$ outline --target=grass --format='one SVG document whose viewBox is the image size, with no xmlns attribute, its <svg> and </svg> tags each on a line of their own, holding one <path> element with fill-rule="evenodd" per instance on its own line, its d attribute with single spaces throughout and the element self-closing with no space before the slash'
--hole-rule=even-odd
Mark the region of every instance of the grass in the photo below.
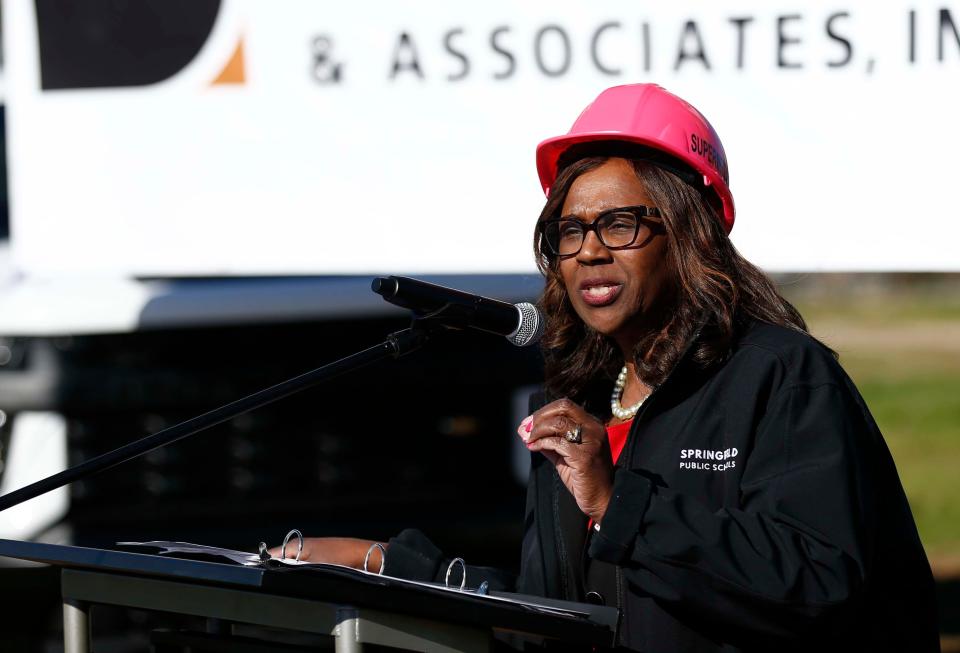
<svg viewBox="0 0 960 653">
<path fill-rule="evenodd" d="M 960 375 L 931 375 L 913 379 L 907 378 L 888 381 L 869 376 L 859 382 L 859 386 L 884 434 L 896 462 L 925 546 L 931 555 L 960 554 L 960 501 L 957 462 L 960 457 Z"/>
<path fill-rule="evenodd" d="M 859 292 L 856 279 L 863 275 L 852 275 L 832 286 L 820 279 L 797 286 L 785 285 L 781 289 L 800 309 L 815 334 L 840 353 L 840 361 L 860 389 L 890 447 L 926 549 L 936 567 L 939 559 L 956 570 L 960 554 L 960 397 L 960 277 L 950 275 L 917 285 L 915 277 L 907 283 L 876 283 L 876 279 L 867 278 L 867 291 Z"/>
</svg>

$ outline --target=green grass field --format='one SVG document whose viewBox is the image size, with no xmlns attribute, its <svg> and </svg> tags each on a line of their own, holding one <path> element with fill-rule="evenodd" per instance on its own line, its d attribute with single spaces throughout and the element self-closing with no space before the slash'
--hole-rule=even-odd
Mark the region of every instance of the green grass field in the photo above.
<svg viewBox="0 0 960 653">
<path fill-rule="evenodd" d="M 782 290 L 798 306 L 810 325 L 811 332 L 840 353 L 840 361 L 860 389 L 884 435 L 894 457 L 930 560 L 940 573 L 960 574 L 960 371 L 960 275 L 929 277 L 915 275 L 879 278 L 863 275 L 819 276 L 782 284 Z"/>
</svg>

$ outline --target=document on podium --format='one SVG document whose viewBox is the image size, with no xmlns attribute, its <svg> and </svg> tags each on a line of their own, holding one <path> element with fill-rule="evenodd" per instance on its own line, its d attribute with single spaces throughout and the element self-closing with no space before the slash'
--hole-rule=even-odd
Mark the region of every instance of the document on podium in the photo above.
<svg viewBox="0 0 960 653">
<path fill-rule="evenodd" d="M 461 585 L 442 584 L 392 577 L 375 572 L 336 564 L 301 561 L 294 558 L 279 558 L 255 553 L 176 541 L 150 541 L 146 542 L 118 542 L 117 546 L 128 549 L 145 550 L 160 556 L 219 562 L 228 561 L 242 566 L 269 569 L 288 568 L 321 571 L 354 578 L 362 582 L 386 583 L 392 586 L 418 588 L 450 593 L 467 594 L 489 601 L 515 605 L 536 613 L 558 615 L 586 619 L 596 616 L 597 611 L 587 604 L 576 604 L 537 597 L 500 592 L 489 593 L 483 587 L 471 588 L 466 586 L 466 578 Z M 607 608 L 615 613 L 615 609 Z"/>
</svg>

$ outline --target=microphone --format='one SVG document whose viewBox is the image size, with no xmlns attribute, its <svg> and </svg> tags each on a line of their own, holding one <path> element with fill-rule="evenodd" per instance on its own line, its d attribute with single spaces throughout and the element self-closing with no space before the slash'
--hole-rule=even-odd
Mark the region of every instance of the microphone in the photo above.
<svg viewBox="0 0 960 653">
<path fill-rule="evenodd" d="M 544 332 L 544 319 L 539 310 L 533 305 L 527 302 L 512 304 L 406 277 L 391 276 L 374 278 L 371 289 L 392 304 L 412 310 L 415 314 L 422 315 L 453 308 L 457 316 L 451 319 L 451 326 L 464 326 L 504 336 L 513 344 L 519 346 L 529 346 L 539 341 Z M 437 316 L 442 322 L 444 315 Z"/>
</svg>

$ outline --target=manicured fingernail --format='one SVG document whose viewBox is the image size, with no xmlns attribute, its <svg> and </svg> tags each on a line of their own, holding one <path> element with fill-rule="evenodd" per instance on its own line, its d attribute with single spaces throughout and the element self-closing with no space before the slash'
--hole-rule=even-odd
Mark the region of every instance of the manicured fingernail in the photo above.
<svg viewBox="0 0 960 653">
<path fill-rule="evenodd" d="M 532 426 L 532 417 L 528 416 L 522 420 L 518 428 L 518 433 L 523 440 L 526 441 L 531 430 Z"/>
</svg>

